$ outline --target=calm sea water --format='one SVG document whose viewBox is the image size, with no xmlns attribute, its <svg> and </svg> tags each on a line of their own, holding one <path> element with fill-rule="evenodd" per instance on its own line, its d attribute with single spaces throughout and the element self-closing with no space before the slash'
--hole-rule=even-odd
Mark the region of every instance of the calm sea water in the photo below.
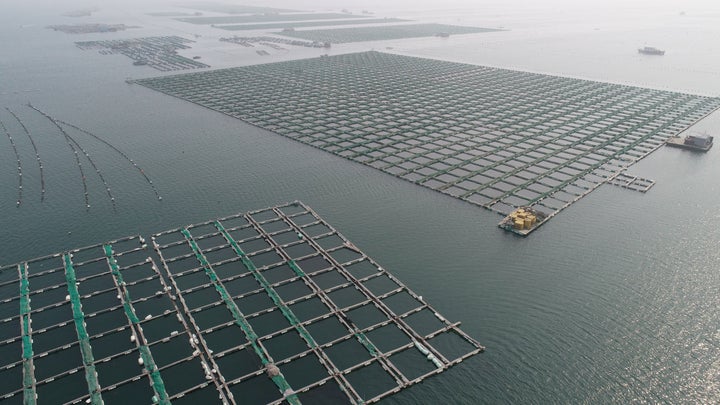
<svg viewBox="0 0 720 405">
<path fill-rule="evenodd" d="M 72 41 L 139 36 L 199 33 L 198 47 L 189 52 L 216 67 L 316 56 L 325 51 L 302 49 L 260 58 L 252 50 L 218 44 L 219 31 L 109 10 L 102 11 L 86 21 L 140 25 L 144 28 L 122 33 L 71 36 L 42 28 L 49 24 L 78 22 L 58 15 L 60 10 L 31 10 L 11 6 L 0 17 L 0 118 L 14 134 L 23 163 L 24 182 L 23 205 L 16 209 L 17 185 L 15 157 L 4 133 L 0 136 L 0 265 L 136 233 L 146 234 L 300 198 L 363 249 L 424 297 L 449 319 L 463 321 L 464 329 L 487 346 L 487 352 L 385 401 L 389 403 L 588 403 L 668 402 L 711 403 L 720 398 L 720 318 L 719 187 L 720 168 L 718 147 L 703 155 L 662 148 L 629 171 L 658 181 L 650 192 L 643 194 L 606 185 L 562 213 L 525 240 L 497 230 L 498 215 L 176 99 L 125 82 L 126 78 L 158 76 L 151 68 L 133 67 L 125 56 L 105 56 L 75 48 Z M 712 95 L 720 95 L 720 11 L 701 7 L 665 5 L 651 12 L 641 7 L 583 9 L 577 6 L 490 6 L 479 10 L 457 2 L 449 10 L 388 7 L 387 15 L 443 22 L 507 28 L 511 31 L 442 39 L 436 38 L 335 46 L 332 54 L 370 49 Z M 28 101 L 53 115 L 102 135 L 133 158 L 154 181 L 164 200 L 158 202 L 149 186 L 128 163 L 89 137 L 71 131 L 99 165 L 118 200 L 115 213 L 97 176 L 88 175 L 91 209 L 85 210 L 82 183 L 69 147 L 49 122 L 23 105 Z M 46 202 L 40 203 L 39 174 L 32 149 L 5 107 L 15 110 L 33 131 L 45 168 Z M 634 49 L 648 44 L 668 50 L 663 58 L 642 57 Z M 720 135 L 720 117 L 717 112 L 695 128 Z"/>
</svg>

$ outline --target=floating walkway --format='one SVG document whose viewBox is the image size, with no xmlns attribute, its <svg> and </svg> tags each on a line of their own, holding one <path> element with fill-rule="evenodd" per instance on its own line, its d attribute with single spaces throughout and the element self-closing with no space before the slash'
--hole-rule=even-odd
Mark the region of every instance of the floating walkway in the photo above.
<svg viewBox="0 0 720 405">
<path fill-rule="evenodd" d="M 653 180 L 631 175 L 625 172 L 622 172 L 615 176 L 608 183 L 614 185 L 631 190 L 640 192 L 645 193 L 651 188 L 655 185 L 655 181 Z"/>
<path fill-rule="evenodd" d="M 36 391 L 36 384 L 34 376 L 33 351 L 32 348 L 32 327 L 30 319 L 30 315 L 31 309 L 30 305 L 27 263 L 22 263 L 18 265 L 18 271 L 20 282 L 20 330 L 22 342 L 23 382 L 23 403 L 29 405 L 35 405 L 37 400 Z"/>
<path fill-rule="evenodd" d="M 0 273 L 11 275 L 0 282 L 0 308 L 6 316 L 0 323 L 20 323 L 20 329 L 5 328 L 0 340 L 0 399 L 28 403 L 154 403 L 281 404 L 316 403 L 319 398 L 333 398 L 333 402 L 358 404 L 375 402 L 441 372 L 485 349 L 356 247 L 304 204 L 296 202 L 158 233 L 149 239 L 130 237 L 0 268 Z"/>
<path fill-rule="evenodd" d="M 359 53 L 251 66 L 134 81 L 139 84 L 246 121 L 265 129 L 506 216 L 518 207 L 531 207 L 551 218 L 605 183 L 620 184 L 626 169 L 664 145 L 666 140 L 688 128 L 720 107 L 720 98 L 679 93 L 375 52 Z M 653 181 L 639 179 L 626 187 L 646 191 Z"/>
<path fill-rule="evenodd" d="M 85 378 L 87 382 L 90 398 L 90 402 L 94 405 L 99 405 L 104 404 L 100 392 L 101 388 L 99 384 L 98 377 L 95 367 L 95 362 L 89 337 L 86 326 L 85 317 L 80 300 L 80 294 L 78 288 L 78 282 L 70 254 L 64 254 L 63 257 L 69 300 L 71 304 L 74 322 L 77 333 L 78 342 L 85 370 Z"/>
</svg>

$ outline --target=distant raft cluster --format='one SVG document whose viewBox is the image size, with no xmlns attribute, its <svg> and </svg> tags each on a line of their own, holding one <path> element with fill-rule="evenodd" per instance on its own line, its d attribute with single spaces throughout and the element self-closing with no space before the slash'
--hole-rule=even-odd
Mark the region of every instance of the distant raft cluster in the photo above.
<svg viewBox="0 0 720 405">
<path fill-rule="evenodd" d="M 322 48 L 326 46 L 324 44 L 316 42 L 296 40 L 268 36 L 248 37 L 234 36 L 232 37 L 226 37 L 220 38 L 220 42 L 226 42 L 238 44 L 247 47 L 254 47 L 256 44 L 268 46 L 277 50 L 283 50 L 287 49 L 277 45 L 280 44 L 313 48 Z"/>
<path fill-rule="evenodd" d="M 177 50 L 190 48 L 189 44 L 193 41 L 177 36 L 164 36 L 160 37 L 149 37 L 121 40 L 86 41 L 75 43 L 81 50 L 97 50 L 102 54 L 108 55 L 113 54 L 122 54 L 132 59 L 135 66 L 148 66 L 163 72 L 179 70 L 205 68 L 211 67 L 194 59 L 187 58 L 178 54 Z"/>
<path fill-rule="evenodd" d="M 626 169 L 720 106 L 720 99 L 694 95 L 375 52 L 366 52 L 139 80 L 135 83 L 199 104 L 285 136 L 429 188 L 506 215 L 519 207 L 533 207 L 549 218 L 607 182 L 645 192 L 654 182 L 625 174 Z"/>
<path fill-rule="evenodd" d="M 49 25 L 47 28 L 66 33 L 71 34 L 101 33 L 116 32 L 122 31 L 133 28 L 140 28 L 135 26 L 128 26 L 124 24 L 73 24 L 71 25 Z"/>
<path fill-rule="evenodd" d="M 366 10 L 361 14 L 353 14 L 346 10 L 341 13 L 291 12 L 284 10 L 275 10 L 262 13 L 254 13 L 241 6 L 231 11 L 221 11 L 230 15 L 183 17 L 176 20 L 194 24 L 203 24 L 231 31 L 244 30 L 264 31 L 273 30 L 272 33 L 310 41 L 315 43 L 326 44 L 386 40 L 426 37 L 447 37 L 458 34 L 469 34 L 502 31 L 498 29 L 427 23 L 405 24 L 412 21 L 398 18 L 370 18 L 371 13 Z M 306 30 L 302 28 L 323 27 L 319 29 Z M 220 10 L 230 10 L 221 6 Z M 345 28 L 337 28 L 340 26 L 352 26 Z"/>
<path fill-rule="evenodd" d="M 496 29 L 438 24 L 412 24 L 410 25 L 391 25 L 325 29 L 309 30 L 283 30 L 280 35 L 313 41 L 335 44 L 355 42 L 375 41 L 427 37 L 447 37 L 453 35 L 482 33 L 500 31 Z"/>
<path fill-rule="evenodd" d="M 147 239 L 135 236 L 0 267 L 0 308 L 8 329 L 0 345 L 0 368 L 5 374 L 19 377 L 0 379 L 0 400 L 30 403 L 70 403 L 311 404 L 323 402 L 359 404 L 373 403 L 445 371 L 484 351 L 484 347 L 445 317 L 299 201 L 157 233 Z"/>
<path fill-rule="evenodd" d="M 70 135 L 68 128 L 90 137 L 109 148 L 119 155 L 141 174 L 152 190 L 158 200 L 163 200 L 155 186 L 143 169 L 138 166 L 129 156 L 106 140 L 95 134 L 70 123 L 59 120 L 31 104 L 27 104 L 28 111 L 34 112 L 48 120 L 57 130 L 64 140 L 74 157 L 84 192 L 84 202 L 86 209 L 91 209 L 90 192 L 88 186 L 86 169 L 82 165 L 83 158 L 88 162 L 104 186 L 106 194 L 114 209 L 116 205 L 116 199 L 106 178 L 97 163 L 90 153 L 80 142 L 75 135 Z M 17 207 L 22 206 L 24 189 L 23 178 L 23 166 L 21 157 L 15 137 L 24 136 L 28 138 L 37 162 L 39 174 L 40 188 L 40 201 L 44 202 L 46 198 L 45 165 L 41 157 L 38 145 L 42 143 L 42 138 L 37 140 L 24 121 L 15 110 L 6 107 L 5 110 L 16 123 L 16 127 L 20 129 L 21 135 L 13 134 L 4 121 L 0 118 L 0 129 L 4 132 L 10 143 L 17 161 L 18 195 L 16 203 Z"/>
</svg>

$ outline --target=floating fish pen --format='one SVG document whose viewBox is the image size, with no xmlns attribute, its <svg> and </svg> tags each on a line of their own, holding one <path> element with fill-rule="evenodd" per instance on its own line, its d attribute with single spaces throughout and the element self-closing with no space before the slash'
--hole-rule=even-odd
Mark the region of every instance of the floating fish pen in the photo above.
<svg viewBox="0 0 720 405">
<path fill-rule="evenodd" d="M 63 14 L 63 16 L 70 17 L 80 17 L 91 16 L 93 12 L 94 13 L 99 11 L 99 9 L 97 8 L 90 8 L 86 9 L 83 9 L 67 12 Z"/>
<path fill-rule="evenodd" d="M 248 15 L 205 17 L 199 17 L 179 18 L 175 20 L 189 23 L 202 25 L 219 24 L 235 24 L 258 23 L 281 22 L 303 21 L 310 20 L 327 20 L 354 19 L 361 20 L 369 17 L 360 15 L 356 15 L 336 13 L 295 13 L 291 14 L 266 14 Z"/>
<path fill-rule="evenodd" d="M 239 5 L 219 3 L 203 2 L 199 2 L 194 4 L 186 4 L 186 8 L 197 10 L 217 12 L 217 13 L 234 14 L 266 14 L 289 13 L 299 12 L 299 10 L 274 8 L 270 7 L 257 6 Z"/>
<path fill-rule="evenodd" d="M 621 172 L 616 176 L 609 180 L 609 184 L 615 185 L 624 188 L 645 193 L 654 186 L 655 182 L 654 180 L 643 178 L 629 174 L 625 172 Z"/>
<path fill-rule="evenodd" d="M 281 44 L 314 48 L 324 48 L 326 44 L 315 42 L 296 40 L 268 36 L 246 37 L 232 36 L 234 37 L 220 38 L 219 41 L 233 43 L 247 47 L 253 47 L 257 44 L 265 45 L 277 49 L 275 44 Z M 286 49 L 281 47 L 280 47 L 282 49 Z"/>
<path fill-rule="evenodd" d="M 411 21 L 397 18 L 377 18 L 373 19 L 367 18 L 368 19 L 352 20 L 334 20 L 316 21 L 294 22 L 283 22 L 259 24 L 222 25 L 217 27 L 227 30 L 259 30 L 300 28 L 305 27 L 332 26 L 350 25 L 371 24 L 380 24 L 406 22 Z"/>
<path fill-rule="evenodd" d="M 66 33 L 71 34 L 101 33 L 124 31 L 124 30 L 132 28 L 139 28 L 141 27 L 127 26 L 124 24 L 75 24 L 73 25 L 52 25 L 47 27 L 47 28 Z"/>
<path fill-rule="evenodd" d="M 145 13 L 145 15 L 155 17 L 187 17 L 195 15 L 193 13 L 176 11 L 168 11 L 166 12 L 155 12 Z M 198 13 L 199 16 L 202 13 Z"/>
<path fill-rule="evenodd" d="M 356 247 L 306 205 L 296 202 L 155 234 L 149 240 L 136 236 L 0 268 L 0 308 L 3 318 L 0 339 L 0 398 L 7 403 L 88 403 L 213 403 L 224 404 L 247 403 L 371 403 L 400 391 L 485 350 L 481 345 L 437 312 L 419 296 Z"/>
<path fill-rule="evenodd" d="M 102 55 L 121 54 L 133 59 L 135 65 L 145 65 L 164 72 L 169 71 L 204 68 L 210 67 L 209 65 L 178 55 L 177 50 L 191 48 L 188 44 L 195 42 L 178 36 L 165 36 L 161 37 L 149 37 L 121 40 L 92 41 L 76 42 L 76 46 L 83 50 L 97 50 Z"/>
<path fill-rule="evenodd" d="M 326 29 L 305 30 L 293 31 L 283 31 L 276 34 L 285 36 L 320 42 L 326 42 L 338 44 L 343 43 L 388 40 L 426 37 L 441 36 L 446 37 L 451 35 L 480 33 L 500 31 L 496 29 L 438 24 L 412 24 L 410 25 L 399 25 Z"/>
<path fill-rule="evenodd" d="M 665 91 L 374 52 L 367 52 L 139 80 L 136 83 L 226 114 L 284 136 L 499 213 L 505 216 L 518 207 L 530 206 L 552 217 L 663 145 L 669 139 L 720 107 L 720 99 Z"/>
</svg>

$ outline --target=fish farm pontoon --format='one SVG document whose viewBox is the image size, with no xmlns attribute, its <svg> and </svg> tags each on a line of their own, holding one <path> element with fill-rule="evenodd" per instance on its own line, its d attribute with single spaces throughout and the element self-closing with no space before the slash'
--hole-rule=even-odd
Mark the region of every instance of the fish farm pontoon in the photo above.
<svg viewBox="0 0 720 405">
<path fill-rule="evenodd" d="M 617 177 L 632 178 L 625 170 L 666 143 L 668 138 L 681 132 L 720 107 L 720 98 L 672 92 L 375 52 L 366 52 L 138 80 L 139 84 L 240 119 L 273 132 L 507 216 L 518 207 L 530 207 L 546 214 L 548 219 L 607 182 L 642 191 L 655 183 L 651 180 L 614 181 Z"/>
<path fill-rule="evenodd" d="M 482 346 L 437 312 L 419 296 L 356 247 L 306 205 L 296 202 L 158 233 L 147 239 L 138 235 L 0 268 L 0 310 L 4 317 L 0 331 L 0 399 L 8 403 L 63 403 L 122 404 L 131 403 L 244 404 L 317 403 L 319 399 L 336 403 L 372 403 L 441 372 L 484 350 Z"/>
</svg>

